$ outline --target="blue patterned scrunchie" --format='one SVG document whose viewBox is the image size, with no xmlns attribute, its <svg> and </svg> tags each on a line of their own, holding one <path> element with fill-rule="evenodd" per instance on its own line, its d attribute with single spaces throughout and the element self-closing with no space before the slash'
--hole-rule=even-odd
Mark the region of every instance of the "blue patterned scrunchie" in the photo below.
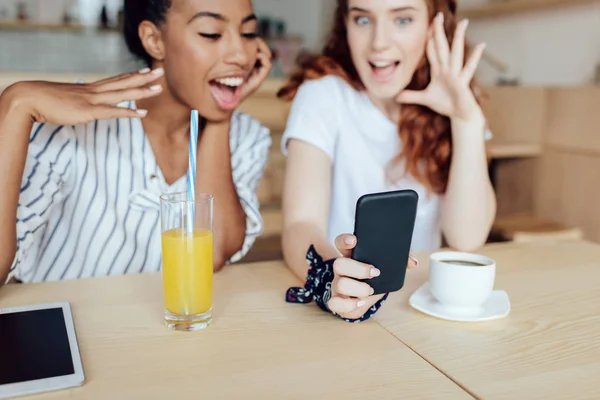
<svg viewBox="0 0 600 400">
<path fill-rule="evenodd" d="M 355 319 L 344 318 L 333 312 L 328 308 L 327 304 L 331 296 L 331 286 L 334 276 L 333 264 L 335 259 L 324 261 L 316 251 L 312 244 L 307 252 L 306 259 L 309 265 L 309 269 L 306 282 L 303 288 L 299 287 L 292 287 L 287 290 L 286 295 L 286 302 L 300 304 L 308 304 L 314 299 L 317 304 L 322 310 L 332 313 L 347 322 L 361 322 L 367 320 L 379 310 L 387 298 L 390 293 L 386 293 L 379 301 L 369 308 L 362 317 Z"/>
</svg>

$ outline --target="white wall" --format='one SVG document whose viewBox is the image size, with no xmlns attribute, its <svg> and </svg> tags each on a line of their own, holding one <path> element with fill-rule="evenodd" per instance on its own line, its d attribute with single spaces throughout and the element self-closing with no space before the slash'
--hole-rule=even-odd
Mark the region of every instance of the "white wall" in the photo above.
<svg viewBox="0 0 600 400">
<path fill-rule="evenodd" d="M 522 83 L 534 85 L 571 85 L 588 84 L 593 82 L 596 65 L 600 63 L 600 3 L 596 3 L 505 16 L 491 19 L 471 20 L 468 35 L 472 42 L 486 42 L 488 51 L 496 57 L 509 64 Z M 500 75 L 483 61 L 477 75 L 482 83 L 493 83 Z M 465 2 L 460 5 L 464 8 L 473 1 Z"/>
</svg>

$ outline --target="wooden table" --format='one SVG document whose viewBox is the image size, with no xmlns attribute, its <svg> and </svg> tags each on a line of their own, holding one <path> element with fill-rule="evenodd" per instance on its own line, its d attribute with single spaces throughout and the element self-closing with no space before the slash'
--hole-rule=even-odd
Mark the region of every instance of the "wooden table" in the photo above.
<svg viewBox="0 0 600 400">
<path fill-rule="evenodd" d="M 360 324 L 348 324 L 321 311 L 314 305 L 285 304 L 284 295 L 286 288 L 299 284 L 281 262 L 229 266 L 215 276 L 215 320 L 207 330 L 191 333 L 169 331 L 162 323 L 162 295 L 159 275 L 143 275 L 27 285 L 10 285 L 0 290 L 0 304 L 4 307 L 58 301 L 71 301 L 87 381 L 83 387 L 32 397 L 41 399 L 71 398 L 84 399 L 198 398 L 221 399 L 315 399 L 319 398 L 332 399 L 472 399 L 469 395 L 374 321 Z"/>
<path fill-rule="evenodd" d="M 497 261 L 496 289 L 506 290 L 511 300 L 511 314 L 504 319 L 485 323 L 462 323 L 446 321 L 427 316 L 408 306 L 408 298 L 428 277 L 428 259 L 426 254 L 419 255 L 420 269 L 410 271 L 404 288 L 390 297 L 389 303 L 374 317 L 378 322 L 407 345 L 477 398 L 488 399 L 600 399 L 600 281 L 600 245 L 576 240 L 522 244 L 489 245 L 481 252 Z"/>
</svg>

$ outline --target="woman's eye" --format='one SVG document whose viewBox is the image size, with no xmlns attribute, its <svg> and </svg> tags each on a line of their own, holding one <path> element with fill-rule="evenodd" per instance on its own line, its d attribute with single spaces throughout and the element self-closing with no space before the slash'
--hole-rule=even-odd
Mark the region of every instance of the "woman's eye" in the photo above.
<svg viewBox="0 0 600 400">
<path fill-rule="evenodd" d="M 414 20 L 410 17 L 400 17 L 396 19 L 396 23 L 399 25 L 406 25 L 412 22 Z"/>
<path fill-rule="evenodd" d="M 220 39 L 222 35 L 220 34 L 213 34 L 203 33 L 199 33 L 200 36 L 211 40 L 216 40 Z"/>
<path fill-rule="evenodd" d="M 258 33 L 256 32 L 250 32 L 248 33 L 242 33 L 242 35 L 244 38 L 251 39 L 256 39 L 258 37 Z"/>
<path fill-rule="evenodd" d="M 365 16 L 359 16 L 354 18 L 354 22 L 358 25 L 364 25 L 368 24 L 369 20 L 369 18 Z"/>
</svg>

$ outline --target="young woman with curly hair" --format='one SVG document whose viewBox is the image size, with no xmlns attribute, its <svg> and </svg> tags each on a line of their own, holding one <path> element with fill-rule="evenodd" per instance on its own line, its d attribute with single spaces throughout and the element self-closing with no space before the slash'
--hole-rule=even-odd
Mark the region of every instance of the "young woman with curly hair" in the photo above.
<svg viewBox="0 0 600 400">
<path fill-rule="evenodd" d="M 250 0 L 215 1 L 211 0 L 124 0 L 124 37 L 130 51 L 148 66 L 142 70 L 85 84 L 72 84 L 48 82 L 20 82 L 13 85 L 0 96 L 0 273 L 0 287 L 7 279 L 29 283 L 159 271 L 162 265 L 159 196 L 165 193 L 185 192 L 189 150 L 190 109 L 198 110 L 202 120 L 197 152 L 197 190 L 214 195 L 214 269 L 218 270 L 228 263 L 240 260 L 250 249 L 263 224 L 259 211 L 256 190 L 266 163 L 271 142 L 269 130 L 250 116 L 237 111 L 238 105 L 261 85 L 271 69 L 271 55 L 267 44 L 257 36 L 257 20 Z"/>
<path fill-rule="evenodd" d="M 288 157 L 283 204 L 284 219 L 283 248 L 286 263 L 302 280 L 307 277 L 307 249 L 312 248 L 321 259 L 332 261 L 332 280 L 321 302 L 323 308 L 351 320 L 363 317 L 368 310 L 376 310 L 383 296 L 371 296 L 371 286 L 357 280 L 371 277 L 378 272 L 375 267 L 358 263 L 347 257 L 357 241 L 351 234 L 356 201 L 362 194 L 397 189 L 414 189 L 420 197 L 412 246 L 415 251 L 432 250 L 440 247 L 442 234 L 450 246 L 462 251 L 472 251 L 485 243 L 495 215 L 495 196 L 488 174 L 485 142 L 489 135 L 473 82 L 473 77 L 485 46 L 477 44 L 471 52 L 464 43 L 468 20 L 456 21 L 456 0 L 338 0 L 332 32 L 322 54 L 306 60 L 278 95 L 293 102 L 281 148 Z M 409 260 L 409 267 L 416 266 L 416 260 Z"/>
</svg>

